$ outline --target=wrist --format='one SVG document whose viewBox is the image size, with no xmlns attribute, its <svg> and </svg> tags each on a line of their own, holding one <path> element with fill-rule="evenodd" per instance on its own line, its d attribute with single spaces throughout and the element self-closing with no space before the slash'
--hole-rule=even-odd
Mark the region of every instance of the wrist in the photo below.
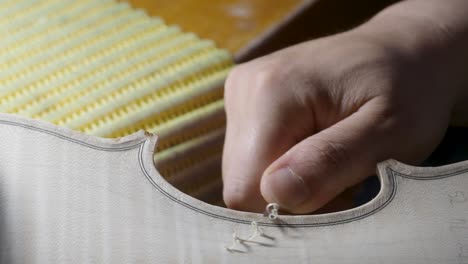
<svg viewBox="0 0 468 264">
<path fill-rule="evenodd" d="M 468 35 L 461 23 L 446 26 L 442 26 L 444 18 L 440 16 L 440 21 L 432 17 L 428 18 L 424 13 L 407 11 L 400 7 L 385 10 L 363 25 L 355 29 L 354 31 L 381 45 L 394 56 L 397 56 L 403 69 L 410 71 L 414 78 L 426 78 L 434 94 L 441 99 L 441 103 L 452 109 L 452 124 L 468 124 L 468 108 L 466 103 L 468 99 L 468 75 L 466 69 L 468 58 Z"/>
</svg>

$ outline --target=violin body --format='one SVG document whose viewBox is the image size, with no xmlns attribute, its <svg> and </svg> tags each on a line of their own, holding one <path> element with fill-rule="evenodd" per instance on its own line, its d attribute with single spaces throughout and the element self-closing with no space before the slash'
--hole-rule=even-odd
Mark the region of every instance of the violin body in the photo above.
<svg viewBox="0 0 468 264">
<path fill-rule="evenodd" d="M 181 192 L 169 184 L 158 172 L 152 159 L 158 138 L 143 131 L 117 140 L 93 137 L 43 122 L 1 113 L 0 121 L 0 263 L 285 263 L 293 261 L 297 263 L 431 263 L 468 264 L 468 161 L 441 167 L 425 168 L 407 166 L 395 161 L 382 162 L 377 168 L 382 190 L 373 200 L 359 207 L 345 211 L 321 215 L 291 216 L 279 215 L 275 220 L 259 214 L 236 211 L 204 203 Z"/>
</svg>

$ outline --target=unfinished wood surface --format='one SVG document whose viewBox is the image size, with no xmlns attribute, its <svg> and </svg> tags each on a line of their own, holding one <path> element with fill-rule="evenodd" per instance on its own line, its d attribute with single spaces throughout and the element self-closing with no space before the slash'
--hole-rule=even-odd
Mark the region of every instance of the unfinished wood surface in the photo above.
<svg viewBox="0 0 468 264">
<path fill-rule="evenodd" d="M 311 216 L 279 216 L 275 220 L 262 215 L 231 210 L 204 203 L 175 189 L 159 173 L 153 165 L 153 154 L 157 140 L 155 136 L 142 132 L 121 139 L 103 139 L 82 134 L 46 123 L 2 114 L 0 118 L 0 263 L 315 263 L 328 264 L 357 263 L 468 264 L 468 162 L 433 168 L 410 167 L 394 161 L 388 161 L 379 165 L 378 172 L 382 190 L 372 201 L 360 207 L 335 213 Z"/>
</svg>

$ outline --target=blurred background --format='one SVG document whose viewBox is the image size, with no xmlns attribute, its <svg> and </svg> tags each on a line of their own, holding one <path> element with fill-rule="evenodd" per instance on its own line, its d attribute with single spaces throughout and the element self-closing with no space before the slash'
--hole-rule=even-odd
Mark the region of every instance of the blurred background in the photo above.
<svg viewBox="0 0 468 264">
<path fill-rule="evenodd" d="M 226 49 L 235 55 L 236 62 L 243 62 L 299 42 L 343 31 L 358 25 L 397 0 L 360 0 L 352 1 L 330 0 L 218 0 L 127 0 L 134 7 L 145 9 L 151 15 L 162 17 L 167 23 L 180 25 L 184 30 L 196 33 L 201 37 L 214 40 L 220 48 Z"/>
</svg>

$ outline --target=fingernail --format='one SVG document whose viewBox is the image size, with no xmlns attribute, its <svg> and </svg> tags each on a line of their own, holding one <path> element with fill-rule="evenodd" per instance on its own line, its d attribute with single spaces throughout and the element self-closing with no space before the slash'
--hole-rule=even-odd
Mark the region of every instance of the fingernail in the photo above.
<svg viewBox="0 0 468 264">
<path fill-rule="evenodd" d="M 284 209 L 290 209 L 292 210 L 303 203 L 310 195 L 310 192 L 305 183 L 303 179 L 298 175 L 289 167 L 285 167 L 278 170 L 268 175 L 268 183 L 267 190 L 275 201 Z"/>
</svg>

